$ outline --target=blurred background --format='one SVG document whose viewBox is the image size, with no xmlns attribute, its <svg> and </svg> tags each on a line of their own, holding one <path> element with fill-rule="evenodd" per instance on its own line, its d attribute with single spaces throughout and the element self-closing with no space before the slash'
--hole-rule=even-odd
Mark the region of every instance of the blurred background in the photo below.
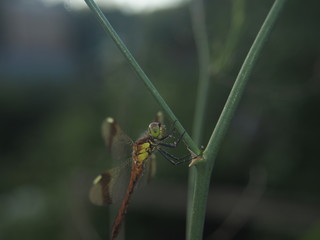
<svg viewBox="0 0 320 240">
<path fill-rule="evenodd" d="M 115 117 L 126 133 L 134 139 L 140 136 L 160 108 L 82 1 L 28 0 L 2 0 L 0 4 L 0 129 L 1 133 L 0 156 L 0 239 L 108 239 L 109 208 L 93 206 L 88 199 L 88 193 L 93 177 L 111 166 L 100 132 L 102 120 L 109 115 Z M 320 191 L 319 126 L 320 30 L 320 3 L 315 0 L 299 1 L 288 1 L 263 51 L 251 77 L 244 96 L 221 149 L 214 168 L 209 198 L 204 235 L 204 239 L 294 239 L 303 240 L 320 239 Z M 101 5 L 114 27 L 189 133 L 192 128 L 199 69 L 188 1 L 154 1 L 112 1 Z M 236 0 L 228 1 L 206 0 L 205 5 L 207 30 L 211 59 L 210 67 L 211 81 L 202 145 L 206 145 L 242 63 L 273 1 Z M 149 185 L 136 193 L 130 205 L 126 219 L 126 239 L 184 239 L 187 190 L 188 167 L 184 165 L 174 166 L 158 156 L 156 177 Z"/>
</svg>

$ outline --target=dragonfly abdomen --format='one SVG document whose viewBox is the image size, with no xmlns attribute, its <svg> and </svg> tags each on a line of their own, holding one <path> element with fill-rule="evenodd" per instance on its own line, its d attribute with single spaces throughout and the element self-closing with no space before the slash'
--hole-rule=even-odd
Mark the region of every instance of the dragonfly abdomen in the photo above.
<svg viewBox="0 0 320 240">
<path fill-rule="evenodd" d="M 130 182 L 129 183 L 126 194 L 119 209 L 118 213 L 115 219 L 112 229 L 112 239 L 115 239 L 117 236 L 124 217 L 129 204 L 129 201 L 131 197 L 137 182 L 141 176 L 142 174 L 143 169 L 143 165 L 142 165 L 138 163 L 133 163 L 131 174 Z"/>
</svg>

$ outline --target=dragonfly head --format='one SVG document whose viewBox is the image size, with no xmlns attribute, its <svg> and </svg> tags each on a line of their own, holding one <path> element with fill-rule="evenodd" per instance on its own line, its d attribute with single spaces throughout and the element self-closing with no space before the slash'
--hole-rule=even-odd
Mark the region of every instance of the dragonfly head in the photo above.
<svg viewBox="0 0 320 240">
<path fill-rule="evenodd" d="M 163 126 L 162 128 L 161 123 L 157 122 L 153 122 L 149 124 L 148 130 L 148 134 L 154 138 L 161 138 L 163 134 Z"/>
</svg>

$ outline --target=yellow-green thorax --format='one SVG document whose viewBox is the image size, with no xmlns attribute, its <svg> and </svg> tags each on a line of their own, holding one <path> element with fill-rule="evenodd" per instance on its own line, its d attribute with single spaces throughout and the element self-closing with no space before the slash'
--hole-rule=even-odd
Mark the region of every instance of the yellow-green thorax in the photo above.
<svg viewBox="0 0 320 240">
<path fill-rule="evenodd" d="M 152 152 L 153 151 L 152 146 L 148 139 L 149 138 L 141 138 L 143 139 L 139 139 L 133 146 L 133 159 L 134 163 L 139 164 L 141 164 L 149 157 Z"/>
<path fill-rule="evenodd" d="M 150 122 L 148 129 L 147 136 L 144 137 L 137 140 L 133 146 L 133 157 L 134 163 L 139 164 L 143 164 L 143 163 L 152 153 L 155 149 L 157 144 L 156 142 L 162 138 L 164 134 L 164 127 L 158 122 L 152 122 L 151 124 Z"/>
</svg>

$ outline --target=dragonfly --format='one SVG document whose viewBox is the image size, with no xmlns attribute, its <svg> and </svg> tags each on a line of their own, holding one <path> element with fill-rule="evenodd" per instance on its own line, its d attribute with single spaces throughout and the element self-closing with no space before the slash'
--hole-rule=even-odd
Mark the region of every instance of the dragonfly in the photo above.
<svg viewBox="0 0 320 240">
<path fill-rule="evenodd" d="M 190 154 L 179 158 L 168 152 L 165 148 L 176 148 L 185 134 L 181 134 L 176 138 L 173 133 L 175 121 L 166 135 L 166 126 L 162 122 L 161 117 L 157 118 L 155 122 L 150 123 L 145 134 L 134 142 L 123 132 L 117 123 L 113 118 L 109 117 L 103 122 L 102 129 L 102 134 L 107 148 L 110 153 L 113 160 L 123 163 L 117 167 L 113 168 L 102 173 L 95 178 L 92 185 L 89 196 L 91 202 L 99 206 L 112 204 L 122 200 L 121 204 L 112 226 L 111 235 L 111 239 L 116 239 L 128 207 L 129 201 L 135 188 L 139 182 L 148 182 L 154 174 L 155 158 L 154 152 L 158 152 L 167 160 L 174 165 L 176 165 L 187 162 L 191 160 Z M 170 143 L 169 140 L 175 140 Z M 126 161 L 123 159 L 129 159 Z"/>
</svg>

